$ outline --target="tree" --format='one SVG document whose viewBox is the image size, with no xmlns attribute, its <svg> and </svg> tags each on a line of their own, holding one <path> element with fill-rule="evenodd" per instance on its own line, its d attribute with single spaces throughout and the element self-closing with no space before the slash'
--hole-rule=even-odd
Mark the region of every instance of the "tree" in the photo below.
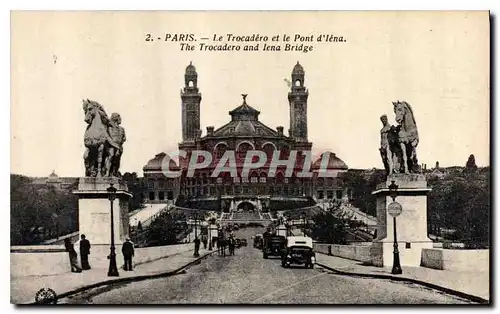
<svg viewBox="0 0 500 314">
<path fill-rule="evenodd" d="M 346 236 L 347 234 L 344 221 L 336 217 L 330 213 L 327 212 L 323 213 L 319 213 L 313 217 L 314 224 L 312 228 L 312 237 L 319 241 L 327 243 L 346 244 Z"/>
<path fill-rule="evenodd" d="M 475 161 L 475 156 L 472 154 L 471 154 L 468 159 L 464 170 L 462 171 L 465 173 L 476 173 L 478 170 L 478 168 Z"/>
<path fill-rule="evenodd" d="M 385 180 L 385 172 L 382 170 L 378 170 L 367 172 L 353 171 L 348 171 L 339 175 L 343 187 L 351 190 L 352 197 L 351 201 L 352 205 L 358 208 L 369 215 L 376 216 L 376 197 L 371 193 L 376 189 L 377 185 Z"/>
<path fill-rule="evenodd" d="M 142 190 L 142 179 L 138 177 L 136 172 L 131 173 L 127 172 L 122 177 L 123 181 L 127 184 L 128 190 L 133 196 L 129 201 L 129 211 L 133 211 L 144 207 L 144 200 Z"/>
<path fill-rule="evenodd" d="M 33 184 L 30 179 L 24 176 L 16 175 L 11 175 L 11 244 L 33 244 L 42 241 L 45 236 L 54 237 L 58 235 L 70 233 L 77 230 L 78 222 L 77 198 L 70 189 L 66 190 L 59 190 L 49 186 Z"/>
<path fill-rule="evenodd" d="M 169 213 L 165 213 L 156 219 L 152 221 L 147 230 L 147 240 L 148 245 L 156 246 L 165 245 L 176 244 L 176 230 L 175 217 Z"/>
<path fill-rule="evenodd" d="M 445 228 L 455 230 L 454 239 L 463 242 L 472 247 L 483 247 L 488 246 L 489 235 L 490 203 L 490 181 L 489 172 L 480 172 L 473 176 L 466 172 L 462 174 L 456 174 L 448 175 L 447 180 L 433 180 L 428 182 L 432 189 L 428 198 L 428 222 L 430 232 L 438 235 L 447 236 L 439 233 Z"/>
</svg>

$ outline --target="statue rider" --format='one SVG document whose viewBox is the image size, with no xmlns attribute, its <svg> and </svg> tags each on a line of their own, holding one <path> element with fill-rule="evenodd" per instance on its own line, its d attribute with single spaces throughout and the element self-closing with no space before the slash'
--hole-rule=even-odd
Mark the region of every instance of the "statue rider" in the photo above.
<svg viewBox="0 0 500 314">
<path fill-rule="evenodd" d="M 121 122 L 121 116 L 117 113 L 112 113 L 109 124 L 108 129 L 109 134 L 111 139 L 110 145 L 108 149 L 108 155 L 106 167 L 107 167 L 109 177 L 110 176 L 118 176 L 119 172 L 118 171 L 120 167 L 121 158 L 123 151 L 123 144 L 126 140 L 126 137 L 124 128 L 120 126 Z"/>
</svg>

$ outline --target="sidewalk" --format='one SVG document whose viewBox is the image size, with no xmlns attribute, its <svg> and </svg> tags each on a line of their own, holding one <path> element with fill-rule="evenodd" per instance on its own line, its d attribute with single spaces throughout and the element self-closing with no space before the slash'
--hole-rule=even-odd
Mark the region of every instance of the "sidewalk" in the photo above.
<svg viewBox="0 0 500 314">
<path fill-rule="evenodd" d="M 403 274 L 399 275 L 391 275 L 391 268 L 383 267 L 368 266 L 364 265 L 360 262 L 333 256 L 329 256 L 318 252 L 316 255 L 318 266 L 324 265 L 341 273 L 350 274 L 386 277 L 406 279 L 413 282 L 421 282 L 451 290 L 461 293 L 489 300 L 489 272 L 464 272 L 443 270 L 439 270 L 423 267 L 402 267 Z"/>
<path fill-rule="evenodd" d="M 134 262 L 135 266 L 134 271 L 129 272 L 119 268 L 119 277 L 107 277 L 108 267 L 101 263 L 89 270 L 78 273 L 73 273 L 69 272 L 54 275 L 30 276 L 11 278 L 11 304 L 26 304 L 34 302 L 37 291 L 42 288 L 50 288 L 55 291 L 57 295 L 103 282 L 132 277 L 157 275 L 169 272 L 174 271 L 196 260 L 193 256 L 194 248 L 192 244 L 191 247 L 163 258 L 150 259 L 146 258 L 142 258 L 142 262 Z M 200 258 L 212 252 L 201 248 L 200 251 Z M 119 267 L 121 263 L 118 263 Z"/>
</svg>

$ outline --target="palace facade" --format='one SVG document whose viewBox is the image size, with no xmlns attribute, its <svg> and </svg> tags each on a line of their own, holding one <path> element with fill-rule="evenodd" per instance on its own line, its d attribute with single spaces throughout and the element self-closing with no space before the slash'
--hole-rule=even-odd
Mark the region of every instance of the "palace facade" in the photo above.
<svg viewBox="0 0 500 314">
<path fill-rule="evenodd" d="M 221 127 L 207 126 L 204 136 L 200 124 L 202 94 L 198 86 L 198 74 L 192 63 L 187 66 L 184 77 L 184 86 L 181 93 L 182 115 L 182 140 L 179 144 L 179 150 L 187 151 L 187 157 L 179 159 L 179 164 L 170 159 L 169 163 L 170 171 L 181 171 L 182 175 L 177 178 L 169 178 L 164 175 L 162 165 L 169 156 L 162 152 L 147 162 L 143 169 L 144 173 L 144 196 L 147 203 L 161 203 L 175 200 L 185 206 L 212 209 L 234 210 L 237 206 L 256 207 L 263 210 L 307 206 L 326 199 L 348 199 L 349 190 L 341 185 L 337 175 L 348 170 L 347 165 L 333 153 L 325 152 L 318 159 L 308 163 L 302 152 L 310 152 L 313 144 L 308 138 L 307 110 L 309 92 L 305 85 L 305 71 L 298 61 L 291 73 L 291 85 L 288 93 L 290 124 L 287 135 L 282 125 L 272 128 L 259 121 L 260 111 L 247 103 L 247 95 L 243 95 L 242 103 L 229 112 L 230 120 Z M 197 169 L 192 177 L 187 175 L 191 151 L 202 150 L 210 152 L 213 161 L 207 167 Z M 238 176 L 234 177 L 228 172 L 223 172 L 215 177 L 210 177 L 215 167 L 225 155 L 225 151 L 234 151 Z M 246 176 L 242 171 L 246 155 L 249 150 L 263 151 L 268 158 L 266 163 L 258 169 L 252 169 Z M 298 151 L 291 176 L 285 174 L 285 165 L 278 167 L 274 175 L 269 175 L 270 164 L 273 154 L 279 155 L 279 160 L 288 160 L 291 151 Z M 328 172 L 333 173 L 334 177 L 322 177 L 318 174 L 321 165 L 324 170 L 324 164 Z M 311 178 L 303 178 L 297 175 L 305 168 L 314 173 Z"/>
</svg>

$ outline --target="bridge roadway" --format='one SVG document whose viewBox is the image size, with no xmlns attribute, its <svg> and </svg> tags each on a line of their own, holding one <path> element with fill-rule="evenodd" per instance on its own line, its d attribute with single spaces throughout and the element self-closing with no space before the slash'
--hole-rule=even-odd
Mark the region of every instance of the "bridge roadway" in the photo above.
<svg viewBox="0 0 500 314">
<path fill-rule="evenodd" d="M 336 275 L 320 267 L 313 269 L 296 268 L 286 269 L 281 267 L 279 259 L 263 259 L 261 251 L 253 248 L 251 238 L 254 234 L 261 233 L 264 229 L 248 228 L 235 232 L 238 237 L 247 238 L 249 246 L 237 249 L 235 256 L 222 257 L 215 255 L 188 269 L 186 273 L 166 278 L 129 283 L 83 293 L 70 298 L 68 303 L 77 304 L 393 304 L 468 303 L 463 300 L 415 285 L 411 285 L 379 279 L 358 278 Z"/>
</svg>

